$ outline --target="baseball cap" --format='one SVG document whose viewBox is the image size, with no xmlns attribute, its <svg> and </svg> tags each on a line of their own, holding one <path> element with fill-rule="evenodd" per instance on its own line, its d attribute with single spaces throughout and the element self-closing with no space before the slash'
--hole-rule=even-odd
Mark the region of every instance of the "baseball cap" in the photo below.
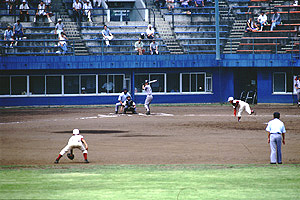
<svg viewBox="0 0 300 200">
<path fill-rule="evenodd" d="M 232 101 L 235 99 L 233 97 L 229 97 L 228 99 L 228 103 L 230 101 Z"/>
<path fill-rule="evenodd" d="M 62 21 L 61 17 L 60 19 L 59 17 L 58 21 Z"/>
<path fill-rule="evenodd" d="M 79 133 L 79 129 L 74 129 L 73 131 L 73 135 L 78 135 Z"/>
<path fill-rule="evenodd" d="M 145 80 L 145 83 L 149 83 L 149 80 Z"/>
</svg>

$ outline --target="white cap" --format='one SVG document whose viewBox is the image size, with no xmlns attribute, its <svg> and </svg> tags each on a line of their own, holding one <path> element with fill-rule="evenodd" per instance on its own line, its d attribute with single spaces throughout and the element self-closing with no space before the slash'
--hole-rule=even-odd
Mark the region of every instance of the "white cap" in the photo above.
<svg viewBox="0 0 300 200">
<path fill-rule="evenodd" d="M 229 97 L 228 99 L 228 103 L 230 101 L 232 101 L 235 99 L 233 97 Z"/>
<path fill-rule="evenodd" d="M 21 1 L 26 3 L 26 0 Z"/>
<path fill-rule="evenodd" d="M 60 19 L 59 17 L 58 21 L 62 21 L 61 17 Z"/>
<path fill-rule="evenodd" d="M 74 129 L 73 131 L 73 135 L 78 135 L 79 133 L 79 129 Z"/>
</svg>

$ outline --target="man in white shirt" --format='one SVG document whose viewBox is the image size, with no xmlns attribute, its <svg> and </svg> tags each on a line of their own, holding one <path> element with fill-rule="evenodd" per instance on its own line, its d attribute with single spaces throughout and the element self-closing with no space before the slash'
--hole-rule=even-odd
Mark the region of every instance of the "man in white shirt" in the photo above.
<svg viewBox="0 0 300 200">
<path fill-rule="evenodd" d="M 300 74 L 297 78 L 296 76 L 296 82 L 295 87 L 297 95 L 298 105 L 299 108 L 300 106 Z"/>
<path fill-rule="evenodd" d="M 82 4 L 78 1 L 80 0 L 76 0 L 73 4 L 73 9 L 74 21 L 79 23 L 80 26 L 81 24 L 81 20 Z"/>
<path fill-rule="evenodd" d="M 285 136 L 286 130 L 283 122 L 279 120 L 280 116 L 280 113 L 276 112 L 273 114 L 274 118 L 274 119 L 269 122 L 266 128 L 266 131 L 268 131 L 268 142 L 270 145 L 271 150 L 270 159 L 270 164 L 276 164 L 276 161 L 278 164 L 282 164 L 282 160 L 281 143 L 285 144 Z"/>
<path fill-rule="evenodd" d="M 42 0 L 38 6 L 38 9 L 36 13 L 36 15 L 34 19 L 34 22 L 38 21 L 38 18 L 42 17 L 44 18 L 46 16 L 48 18 L 48 22 L 51 23 L 52 23 L 52 21 L 50 17 L 49 13 L 46 12 L 46 7 L 43 1 Z M 42 20 L 44 21 L 44 19 Z"/>
<path fill-rule="evenodd" d="M 87 0 L 85 4 L 83 6 L 83 14 L 87 17 L 89 22 L 92 22 L 91 15 L 91 13 L 93 9 L 92 5 L 90 1 L 91 0 Z"/>
<path fill-rule="evenodd" d="M 26 0 L 23 0 L 19 7 L 20 12 L 20 16 L 19 16 L 21 21 L 24 22 L 25 20 L 25 16 L 27 20 L 28 23 L 29 21 L 29 12 L 28 14 L 29 7 L 27 3 L 26 5 Z"/>
<path fill-rule="evenodd" d="M 154 35 L 154 28 L 153 30 L 151 23 L 150 25 L 149 23 L 148 28 L 146 31 L 146 35 L 148 39 L 153 40 L 155 36 Z"/>
<path fill-rule="evenodd" d="M 266 26 L 267 24 L 267 17 L 264 12 L 261 12 L 260 16 L 258 17 L 258 21 L 260 25 L 260 31 L 262 31 L 265 24 Z"/>
<path fill-rule="evenodd" d="M 124 88 L 122 93 L 119 95 L 118 99 L 118 103 L 116 103 L 115 110 L 115 114 L 119 114 L 118 113 L 119 106 L 122 106 L 121 109 L 122 107 L 121 111 L 123 108 L 123 106 L 125 102 L 127 99 L 127 97 L 131 97 L 130 93 L 128 92 L 127 88 Z"/>
</svg>

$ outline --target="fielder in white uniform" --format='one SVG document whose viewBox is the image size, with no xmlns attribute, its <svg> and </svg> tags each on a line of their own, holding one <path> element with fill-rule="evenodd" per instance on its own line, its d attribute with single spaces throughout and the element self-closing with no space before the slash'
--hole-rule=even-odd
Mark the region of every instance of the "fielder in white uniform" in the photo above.
<svg viewBox="0 0 300 200">
<path fill-rule="evenodd" d="M 79 130 L 74 128 L 72 137 L 70 137 L 70 138 L 67 145 L 62 149 L 57 158 L 55 161 L 55 163 L 58 163 L 60 159 L 66 152 L 71 151 L 72 156 L 73 154 L 73 149 L 76 148 L 80 149 L 83 153 L 84 158 L 85 162 L 85 163 L 89 163 L 88 159 L 87 161 L 88 146 L 82 135 L 79 134 Z"/>
<path fill-rule="evenodd" d="M 233 97 L 229 97 L 228 99 L 228 103 L 229 102 L 233 105 L 234 111 L 234 116 L 237 116 L 238 117 L 238 121 L 240 121 L 242 112 L 245 110 L 249 115 L 251 115 L 255 112 L 250 108 L 249 104 L 243 101 L 239 100 L 234 100 L 234 98 Z M 236 113 L 236 112 L 238 108 L 238 113 Z"/>
<path fill-rule="evenodd" d="M 129 92 L 128 92 L 127 88 L 124 88 L 122 93 L 119 95 L 118 100 L 120 102 L 116 103 L 115 109 L 115 113 L 118 114 L 118 112 L 119 106 L 123 106 L 124 102 L 126 101 L 128 96 L 132 97 L 131 96 Z"/>
<path fill-rule="evenodd" d="M 145 80 L 145 84 L 142 87 L 143 91 L 144 89 L 147 94 L 144 105 L 145 106 L 147 113 L 146 111 L 146 115 L 150 115 L 150 107 L 149 107 L 151 102 L 153 98 L 152 93 L 152 89 L 150 85 L 148 80 Z"/>
<path fill-rule="evenodd" d="M 286 130 L 284 124 L 280 119 L 279 121 L 280 115 L 280 113 L 276 112 L 273 114 L 274 118 L 274 119 L 269 122 L 266 128 L 266 131 L 268 131 L 268 142 L 270 145 L 271 152 L 270 157 L 270 164 L 276 164 L 276 160 L 278 164 L 282 164 L 281 141 L 284 145 L 285 143 L 285 134 Z"/>
<path fill-rule="evenodd" d="M 300 76 L 297 77 L 299 78 L 297 78 L 295 86 L 296 90 L 298 103 L 298 107 L 300 107 Z"/>
</svg>

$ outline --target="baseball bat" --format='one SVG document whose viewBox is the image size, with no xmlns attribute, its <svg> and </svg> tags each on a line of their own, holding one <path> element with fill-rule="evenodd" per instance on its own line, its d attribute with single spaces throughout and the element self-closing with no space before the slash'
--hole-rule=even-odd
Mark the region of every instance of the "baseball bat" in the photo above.
<svg viewBox="0 0 300 200">
<path fill-rule="evenodd" d="M 157 80 L 152 80 L 148 82 L 150 83 L 148 84 L 152 83 L 157 82 Z"/>
</svg>

